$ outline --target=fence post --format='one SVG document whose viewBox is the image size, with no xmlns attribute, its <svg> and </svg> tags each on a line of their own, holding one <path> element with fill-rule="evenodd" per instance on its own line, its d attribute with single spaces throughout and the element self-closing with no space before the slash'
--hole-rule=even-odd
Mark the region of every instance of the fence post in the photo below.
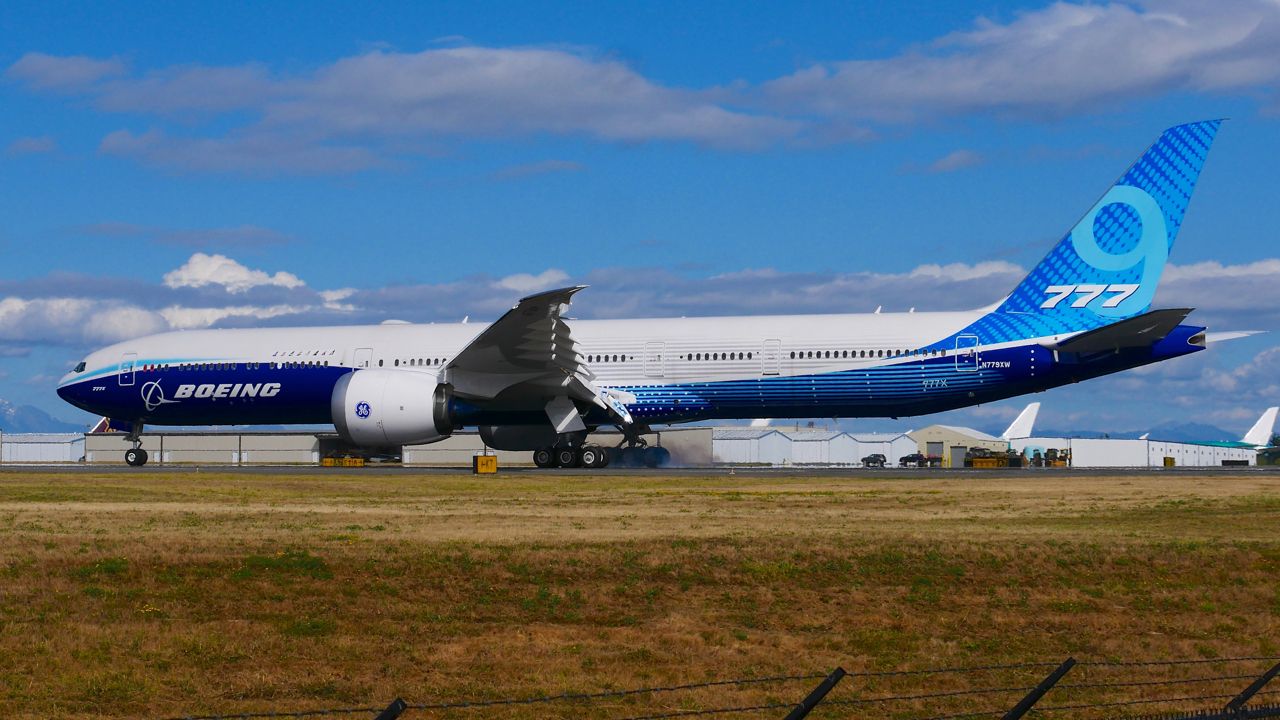
<svg viewBox="0 0 1280 720">
<path fill-rule="evenodd" d="M 785 720 L 802 720 L 812 711 L 847 673 L 842 668 L 838 667 L 826 678 L 786 716 Z"/>
<path fill-rule="evenodd" d="M 407 705 L 404 700 L 400 698 L 396 698 L 382 711 L 376 716 L 375 720 L 395 720 L 407 709 Z"/>
<path fill-rule="evenodd" d="M 1033 689 L 1018 703 L 1002 717 L 1002 720 L 1019 720 L 1064 676 L 1075 666 L 1076 662 L 1073 657 L 1069 657 Z"/>
<path fill-rule="evenodd" d="M 1258 678 L 1226 705 L 1225 711 L 1239 715 L 1243 715 L 1244 705 L 1267 684 L 1280 673 L 1280 663 L 1278 663 Z"/>
</svg>

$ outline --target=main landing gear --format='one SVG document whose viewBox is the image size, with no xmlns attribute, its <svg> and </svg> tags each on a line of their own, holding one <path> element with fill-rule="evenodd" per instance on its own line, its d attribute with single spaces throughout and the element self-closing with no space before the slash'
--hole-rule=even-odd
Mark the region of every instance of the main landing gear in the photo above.
<svg viewBox="0 0 1280 720">
<path fill-rule="evenodd" d="M 657 446 L 649 446 L 643 435 L 650 428 L 631 425 L 624 426 L 620 425 L 619 429 L 624 434 L 624 441 L 617 447 L 612 449 L 615 459 L 619 466 L 628 467 L 644 467 L 653 468 L 664 467 L 670 464 L 671 458 L 671 452 L 665 448 Z"/>
<path fill-rule="evenodd" d="M 648 446 L 642 435 L 648 428 L 636 428 L 628 426 L 620 428 L 624 434 L 624 440 L 616 447 L 608 448 L 592 444 L 580 444 L 581 440 L 564 439 L 556 446 L 537 449 L 533 454 L 534 464 L 540 468 L 580 468 L 600 469 L 613 464 L 624 467 L 641 467 L 656 468 L 668 466 L 671 461 L 671 452 L 664 447 Z"/>
<path fill-rule="evenodd" d="M 125 440 L 132 443 L 133 447 L 125 452 L 125 460 L 128 465 L 134 467 L 140 467 L 146 464 L 148 460 L 148 454 L 146 450 L 141 447 L 141 441 L 140 437 L 143 431 L 143 424 L 140 422 L 135 422 Z"/>
<path fill-rule="evenodd" d="M 606 448 L 592 444 L 586 444 L 576 447 L 568 445 L 544 448 L 534 451 L 533 458 L 535 465 L 540 468 L 574 468 L 579 467 L 597 469 L 606 467 L 610 462 L 610 455 Z"/>
</svg>

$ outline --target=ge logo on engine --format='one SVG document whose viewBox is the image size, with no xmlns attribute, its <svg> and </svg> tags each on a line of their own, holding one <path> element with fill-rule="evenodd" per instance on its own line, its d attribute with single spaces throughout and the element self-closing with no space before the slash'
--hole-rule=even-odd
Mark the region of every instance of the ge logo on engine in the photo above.
<svg viewBox="0 0 1280 720">
<path fill-rule="evenodd" d="M 371 406 L 366 402 L 362 401 L 356 404 L 355 411 L 356 416 L 363 419 L 369 417 L 371 413 Z"/>
</svg>

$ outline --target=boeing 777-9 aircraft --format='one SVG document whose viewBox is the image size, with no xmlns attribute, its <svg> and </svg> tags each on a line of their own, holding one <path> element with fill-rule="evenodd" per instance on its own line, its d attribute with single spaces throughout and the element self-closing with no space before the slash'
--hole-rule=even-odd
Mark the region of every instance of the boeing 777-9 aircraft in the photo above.
<svg viewBox="0 0 1280 720">
<path fill-rule="evenodd" d="M 611 454 L 589 439 L 596 428 L 615 426 L 624 433 L 621 451 L 655 465 L 666 460 L 662 448 L 644 448 L 643 436 L 651 426 L 717 419 L 839 417 L 896 417 L 933 413 L 1035 392 L 1201 351 L 1206 345 L 1205 328 L 1183 323 L 1190 309 L 1151 309 L 1153 296 L 1220 120 L 1171 127 L 1141 156 L 1009 295 L 990 307 L 964 312 L 796 315 L 578 321 L 565 317 L 571 300 L 583 287 L 557 289 L 526 297 L 494 323 L 203 330 L 158 334 L 112 345 L 89 355 L 61 380 L 57 391 L 67 402 L 130 428 L 128 464 L 143 465 L 148 457 L 139 440 L 144 425 L 333 423 L 345 440 L 373 449 L 442 440 L 461 427 L 478 427 L 489 447 L 532 451 L 537 465 L 604 467 Z"/>
</svg>

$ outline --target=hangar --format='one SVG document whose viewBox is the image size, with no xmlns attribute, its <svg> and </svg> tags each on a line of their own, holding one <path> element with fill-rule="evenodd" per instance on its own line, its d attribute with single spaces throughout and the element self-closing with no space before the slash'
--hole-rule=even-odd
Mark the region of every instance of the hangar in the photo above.
<svg viewBox="0 0 1280 720">
<path fill-rule="evenodd" d="M 901 456 L 915 452 L 915 443 L 906 434 L 872 433 L 855 433 L 807 428 L 730 428 L 714 428 L 712 439 L 712 457 L 715 464 L 731 465 L 802 466 L 856 466 L 861 464 L 862 458 L 876 453 L 883 454 L 893 465 Z"/>
<path fill-rule="evenodd" d="M 1005 453 L 1009 448 L 1009 441 L 972 428 L 948 425 L 933 425 L 920 430 L 912 431 L 909 435 L 916 444 L 919 452 L 929 458 L 941 458 L 941 467 L 964 468 L 965 455 L 973 448 L 982 448 L 995 453 Z"/>
<path fill-rule="evenodd" d="M 1254 445 L 1237 442 L 1207 442 L 1165 441 L 1148 439 L 1064 438 L 1036 437 L 1011 440 L 1012 448 L 1030 458 L 1039 452 L 1042 458 L 1051 449 L 1068 452 L 1070 466 L 1083 468 L 1188 467 L 1246 466 L 1257 464 L 1258 452 Z"/>
<path fill-rule="evenodd" d="M 1145 435 L 1136 439 L 1038 437 L 1018 437 L 1011 440 L 1012 449 L 1030 458 L 1039 453 L 1043 458 L 1052 448 L 1060 455 L 1066 451 L 1071 466 L 1085 468 L 1127 467 L 1209 467 L 1258 465 L 1260 450 L 1265 456 L 1279 410 L 1275 406 L 1266 410 L 1240 441 L 1181 441 L 1152 439 Z"/>
<path fill-rule="evenodd" d="M 86 436 L 80 433 L 35 434 L 21 433 L 0 433 L 0 462 L 9 463 L 67 463 L 80 461 L 84 456 Z"/>
</svg>

